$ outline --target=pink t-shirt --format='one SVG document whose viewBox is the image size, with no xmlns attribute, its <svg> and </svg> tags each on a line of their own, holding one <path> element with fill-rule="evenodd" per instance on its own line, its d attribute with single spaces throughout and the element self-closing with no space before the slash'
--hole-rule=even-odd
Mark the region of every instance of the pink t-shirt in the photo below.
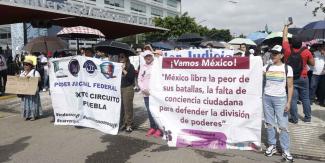
<svg viewBox="0 0 325 163">
<path fill-rule="evenodd" d="M 150 84 L 149 86 L 151 74 L 152 64 L 148 65 L 146 64 L 142 64 L 144 65 L 140 66 L 140 70 L 138 76 L 138 84 L 141 91 L 146 90 L 150 91 L 149 90 Z"/>
</svg>

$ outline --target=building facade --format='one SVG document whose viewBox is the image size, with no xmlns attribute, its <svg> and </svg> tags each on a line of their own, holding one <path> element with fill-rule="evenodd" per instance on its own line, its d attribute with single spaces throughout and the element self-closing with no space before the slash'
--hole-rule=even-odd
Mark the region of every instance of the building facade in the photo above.
<svg viewBox="0 0 325 163">
<path fill-rule="evenodd" d="M 100 8 L 104 10 L 108 10 L 113 13 L 120 15 L 133 16 L 137 17 L 148 18 L 147 20 L 153 20 L 150 18 L 156 17 L 160 17 L 175 16 L 181 14 L 181 0 L 46 0 L 49 1 L 54 1 L 60 3 L 70 3 L 81 7 L 86 6 Z M 21 38 L 23 38 L 22 32 L 21 25 L 9 25 L 0 27 L 0 45 L 3 49 L 9 47 L 13 53 L 18 53 L 17 50 L 22 48 L 21 42 Z M 52 28 L 48 29 L 41 29 L 33 28 L 27 23 L 28 28 L 27 33 L 27 40 L 41 36 L 55 36 L 58 31 L 57 26 L 54 31 Z M 95 41 L 83 41 L 81 40 L 79 44 L 81 48 L 82 47 L 90 47 L 97 42 Z M 69 40 L 69 44 L 71 49 L 77 49 L 76 40 Z M 13 30 L 16 34 L 12 34 Z M 9 32 L 7 31 L 11 31 L 11 35 Z"/>
<path fill-rule="evenodd" d="M 170 16 L 173 17 L 181 14 L 181 0 L 67 0 L 71 3 L 76 3 L 80 5 L 87 5 L 91 6 L 102 7 L 116 13 L 150 18 L 157 17 L 166 17 Z M 96 41 L 82 41 L 82 39 L 79 43 L 79 47 L 91 47 Z M 77 45 L 76 40 L 69 40 L 69 45 L 71 49 L 76 49 Z"/>
</svg>

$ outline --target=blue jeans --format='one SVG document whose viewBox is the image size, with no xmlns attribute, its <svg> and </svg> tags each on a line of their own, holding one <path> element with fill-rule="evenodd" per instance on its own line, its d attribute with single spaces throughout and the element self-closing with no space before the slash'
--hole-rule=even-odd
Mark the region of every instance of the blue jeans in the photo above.
<svg viewBox="0 0 325 163">
<path fill-rule="evenodd" d="M 158 127 L 155 122 L 150 111 L 149 106 L 149 97 L 144 97 L 144 101 L 148 114 L 148 116 L 150 124 L 150 128 L 158 129 Z"/>
<path fill-rule="evenodd" d="M 302 102 L 303 108 L 303 112 L 305 116 L 304 119 L 306 121 L 310 121 L 311 119 L 311 108 L 309 94 L 309 82 L 308 78 L 299 77 L 301 78 L 294 80 L 294 90 L 292 100 L 291 102 L 290 117 L 294 122 L 298 122 L 298 114 L 297 103 L 298 97 Z"/>
<path fill-rule="evenodd" d="M 276 145 L 276 128 L 274 127 L 279 127 L 280 131 L 279 137 L 280 143 L 282 150 L 289 150 L 290 142 L 290 138 L 288 132 L 288 113 L 284 111 L 287 102 L 287 98 L 286 96 L 282 97 L 278 97 L 266 95 L 264 95 L 263 98 L 264 112 L 265 124 L 267 132 L 267 139 L 268 145 Z"/>
<path fill-rule="evenodd" d="M 48 88 L 48 84 L 49 76 L 48 75 L 44 75 L 43 84 L 43 89 L 47 89 Z"/>
<path fill-rule="evenodd" d="M 310 101 L 312 102 L 314 100 L 317 88 L 318 88 L 319 80 L 320 82 L 321 76 L 319 75 L 313 75 L 311 80 L 310 95 Z"/>
</svg>

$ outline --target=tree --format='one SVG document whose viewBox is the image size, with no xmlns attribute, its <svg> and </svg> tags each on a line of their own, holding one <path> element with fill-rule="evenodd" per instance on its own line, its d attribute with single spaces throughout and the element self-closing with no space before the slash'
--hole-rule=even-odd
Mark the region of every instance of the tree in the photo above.
<svg viewBox="0 0 325 163">
<path fill-rule="evenodd" d="M 313 11 L 312 10 L 314 16 L 316 16 L 318 12 L 322 12 L 325 13 L 325 8 L 324 4 L 325 5 L 323 1 L 317 0 L 305 0 L 305 6 L 306 6 L 310 3 L 316 4 L 316 6 Z"/>
<path fill-rule="evenodd" d="M 145 35 L 146 41 L 149 42 L 159 41 L 164 40 L 175 39 L 179 37 L 181 35 L 187 33 L 198 33 L 202 36 L 211 38 L 211 39 L 228 41 L 231 39 L 231 35 L 229 30 L 218 30 L 214 28 L 210 30 L 210 29 L 205 26 L 198 25 L 198 23 L 196 23 L 195 18 L 190 17 L 186 11 L 184 14 L 180 16 L 170 17 L 160 18 L 156 18 L 153 20 L 156 26 L 169 29 L 168 31 L 160 32 L 154 32 L 146 34 Z"/>
<path fill-rule="evenodd" d="M 208 37 L 213 40 L 221 41 L 225 41 L 227 42 L 231 40 L 232 38 L 231 34 L 229 29 L 223 29 L 219 30 L 215 28 L 212 28 L 211 31 L 210 29 L 206 35 Z"/>
</svg>

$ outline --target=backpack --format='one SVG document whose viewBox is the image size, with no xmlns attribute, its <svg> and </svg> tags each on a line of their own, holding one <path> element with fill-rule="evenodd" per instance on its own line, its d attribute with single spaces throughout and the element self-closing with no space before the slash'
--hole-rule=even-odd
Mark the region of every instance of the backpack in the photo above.
<svg viewBox="0 0 325 163">
<path fill-rule="evenodd" d="M 301 48 L 298 52 L 294 52 L 293 48 L 291 48 L 291 53 L 286 62 L 286 64 L 290 65 L 292 67 L 293 73 L 293 79 L 295 80 L 300 78 L 301 75 L 301 71 L 302 73 L 304 67 L 303 64 L 303 59 L 301 55 L 301 53 L 307 48 Z"/>
</svg>

